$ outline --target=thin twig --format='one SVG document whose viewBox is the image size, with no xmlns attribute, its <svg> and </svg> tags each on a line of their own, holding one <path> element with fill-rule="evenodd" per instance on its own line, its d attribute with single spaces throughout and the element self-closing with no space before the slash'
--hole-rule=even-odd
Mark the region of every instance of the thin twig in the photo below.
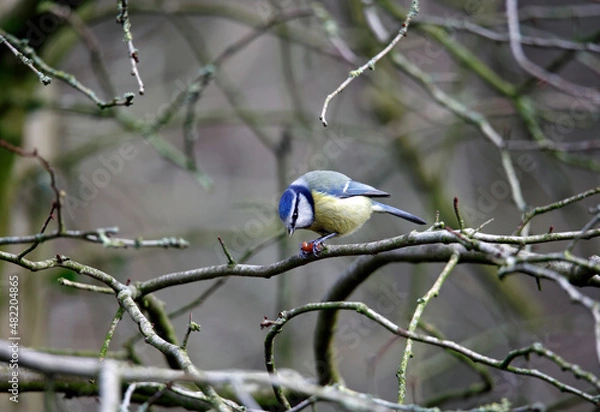
<svg viewBox="0 0 600 412">
<path fill-rule="evenodd" d="M 315 396 L 311 396 L 295 405 L 295 406 L 287 411 L 288 412 L 298 412 L 307 407 L 314 404 L 318 400 Z"/>
<path fill-rule="evenodd" d="M 144 85 L 138 70 L 139 56 L 138 50 L 133 46 L 133 37 L 131 31 L 131 23 L 129 18 L 128 5 L 128 0 L 119 0 L 117 4 L 118 10 L 118 14 L 116 19 L 117 23 L 121 25 L 124 33 L 124 37 L 128 50 L 128 57 L 130 61 L 132 69 L 131 73 L 136 79 L 138 83 L 139 89 L 138 91 L 140 95 L 144 95 Z"/>
<path fill-rule="evenodd" d="M 120 98 L 116 97 L 110 101 L 105 101 L 99 98 L 93 90 L 84 85 L 76 79 L 74 75 L 52 68 L 43 60 L 38 56 L 34 49 L 10 34 L 0 28 L 0 34 L 3 38 L 1 40 L 9 39 L 11 45 L 16 49 L 30 61 L 47 77 L 52 76 L 61 80 L 70 86 L 82 93 L 94 102 L 99 108 L 104 109 L 116 106 L 130 106 L 135 96 L 133 93 L 126 93 Z"/>
<path fill-rule="evenodd" d="M 200 332 L 201 328 L 200 325 L 195 322 L 192 321 L 192 314 L 191 312 L 189 313 L 188 326 L 182 342 L 181 347 L 181 348 L 185 350 L 187 349 L 187 345 L 189 337 L 192 332 Z"/>
<path fill-rule="evenodd" d="M 129 412 L 129 406 L 131 402 L 131 399 L 134 393 L 137 388 L 154 388 L 158 389 L 157 393 L 166 387 L 165 383 L 151 382 L 132 382 L 127 388 L 120 406 L 119 412 Z M 140 412 L 139 408 L 137 412 Z"/>
<path fill-rule="evenodd" d="M 266 316 L 261 325 L 261 329 L 265 327 L 270 327 L 270 328 L 265 338 L 264 345 L 265 366 L 268 373 L 276 379 L 273 380 L 272 387 L 277 401 L 287 410 L 291 409 L 291 406 L 281 387 L 275 384 L 275 382 L 279 377 L 275 363 L 275 350 L 274 346 L 275 338 L 281 331 L 285 323 L 289 320 L 286 315 L 290 312 L 286 311 L 279 314 L 279 315 L 276 321 L 269 321 Z"/>
<path fill-rule="evenodd" d="M 70 287 L 81 290 L 94 292 L 98 293 L 109 294 L 114 294 L 114 291 L 110 288 L 93 285 L 77 282 L 72 281 L 63 277 L 57 279 L 58 284 Z"/>
<path fill-rule="evenodd" d="M 458 197 L 454 197 L 453 204 L 453 206 L 456 218 L 459 225 L 459 228 L 461 231 L 464 230 L 464 221 L 460 212 L 459 206 L 458 203 Z"/>
<path fill-rule="evenodd" d="M 0 146 L 22 157 L 32 157 L 37 159 L 42 165 L 50 177 L 50 185 L 55 197 L 50 216 L 56 211 L 57 230 L 60 232 L 64 231 L 62 215 L 61 211 L 62 205 L 62 192 L 57 188 L 56 177 L 53 169 L 48 161 L 38 153 L 37 148 L 29 152 L 19 147 L 15 146 L 3 139 L 0 139 Z M 43 233 L 48 223 L 46 222 L 43 227 L 41 233 Z"/>
<path fill-rule="evenodd" d="M 422 298 L 418 299 L 416 308 L 414 312 L 408 328 L 408 333 L 414 333 L 416 330 L 426 306 L 434 297 L 437 297 L 443 284 L 451 272 L 456 266 L 459 260 L 459 254 L 454 253 L 428 292 Z M 396 375 L 398 380 L 398 403 L 403 404 L 405 400 L 407 389 L 407 373 L 408 363 L 412 355 L 412 339 L 408 338 L 406 344 Z"/>
<path fill-rule="evenodd" d="M 56 218 L 57 226 L 56 233 L 60 234 L 65 231 L 62 215 L 62 202 L 63 192 L 57 188 L 56 177 L 54 171 L 47 160 L 38 154 L 37 149 L 33 149 L 31 153 L 2 139 L 0 139 L 0 146 L 22 157 L 32 157 L 37 159 L 42 165 L 50 177 L 50 185 L 54 193 L 54 200 L 51 206 L 51 209 L 40 231 L 32 245 L 19 254 L 20 259 L 32 251 L 42 242 L 39 237 L 44 235 L 44 233 L 50 221 Z"/>
<path fill-rule="evenodd" d="M 551 211 L 559 209 L 570 204 L 581 200 L 593 195 L 600 193 L 600 186 L 597 187 L 571 197 L 567 198 L 561 200 L 544 206 L 540 206 L 533 209 L 525 213 L 521 222 L 515 231 L 513 235 L 519 235 L 524 227 L 535 217 L 541 214 Z"/>
<path fill-rule="evenodd" d="M 202 77 L 200 82 L 193 82 L 188 88 L 188 92 L 185 103 L 186 105 L 185 115 L 183 123 L 184 152 L 188 160 L 188 169 L 198 171 L 198 167 L 195 154 L 195 143 L 197 142 L 198 138 L 196 119 L 197 112 L 195 107 L 203 92 L 210 82 L 212 78 L 213 70 L 206 71 L 206 75 Z"/>
<path fill-rule="evenodd" d="M 233 258 L 228 249 L 226 245 L 220 236 L 217 238 L 226 257 L 227 257 L 228 263 L 230 265 L 236 265 L 236 261 Z"/>
<path fill-rule="evenodd" d="M 142 248 L 169 248 L 184 249 L 189 247 L 189 243 L 183 238 L 171 237 L 166 237 L 154 240 L 145 240 L 141 238 L 132 239 L 120 238 L 115 238 L 111 236 L 119 232 L 119 227 L 109 227 L 107 228 L 99 228 L 91 231 L 65 230 L 63 232 L 43 233 L 34 235 L 16 236 L 0 237 L 0 245 L 11 244 L 22 244 L 34 242 L 42 243 L 51 240 L 60 238 L 81 240 L 102 245 L 107 248 L 133 248 L 137 249 Z"/>
<path fill-rule="evenodd" d="M 596 208 L 596 212 L 592 218 L 585 224 L 581 230 L 582 234 L 587 232 L 591 229 L 597 225 L 600 220 L 600 204 Z M 565 253 L 571 253 L 581 238 L 577 237 L 570 241 L 566 248 Z"/>
<path fill-rule="evenodd" d="M 34 65 L 32 59 L 27 57 L 8 41 L 6 37 L 3 37 L 8 34 L 0 29 L 0 44 L 4 43 L 22 63 L 29 67 L 38 77 L 40 81 L 43 85 L 49 85 L 52 80 L 49 76 L 38 70 Z M 11 41 L 16 41 L 16 38 L 12 38 Z"/>
<path fill-rule="evenodd" d="M 522 356 L 528 361 L 531 353 L 547 358 L 553 362 L 563 371 L 568 371 L 572 373 L 576 379 L 582 379 L 593 385 L 600 390 L 600 380 L 593 373 L 584 370 L 578 365 L 567 361 L 559 355 L 548 349 L 538 342 L 527 347 L 511 351 L 503 361 L 500 367 L 504 369 L 515 359 Z"/>
<path fill-rule="evenodd" d="M 124 308 L 120 305 L 118 309 L 114 316 L 110 326 L 106 334 L 100 353 L 99 360 L 102 361 L 105 359 L 110 343 L 113 337 L 117 326 L 122 319 L 124 312 Z"/>
<path fill-rule="evenodd" d="M 328 123 L 326 119 L 326 114 L 330 101 L 341 92 L 356 78 L 365 72 L 367 69 L 374 70 L 376 63 L 393 49 L 393 48 L 407 33 L 408 27 L 411 21 L 419 12 L 419 0 L 412 0 L 410 8 L 402 25 L 396 36 L 391 40 L 387 46 L 376 55 L 363 65 L 356 69 L 350 72 L 348 78 L 333 92 L 327 96 L 324 102 L 321 113 L 320 118 L 324 127 L 327 127 Z"/>
</svg>

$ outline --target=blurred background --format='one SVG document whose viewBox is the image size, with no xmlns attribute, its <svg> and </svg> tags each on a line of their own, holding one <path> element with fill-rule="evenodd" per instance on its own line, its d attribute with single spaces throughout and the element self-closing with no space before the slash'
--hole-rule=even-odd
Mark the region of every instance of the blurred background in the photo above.
<svg viewBox="0 0 600 412">
<path fill-rule="evenodd" d="M 114 1 L 80 1 L 44 2 L 28 0 L 1 3 L 0 27 L 14 36 L 25 39 L 49 65 L 72 75 L 106 102 L 129 91 L 136 94 L 132 106 L 100 109 L 90 98 L 56 78 L 44 88 L 33 73 L 0 44 L 0 137 L 28 149 L 36 148 L 55 168 L 59 187 L 67 193 L 63 210 L 66 228 L 85 230 L 117 226 L 122 238 L 184 237 L 191 245 L 185 250 L 163 249 L 117 250 L 65 238 L 41 245 L 29 257 L 42 260 L 60 252 L 124 280 L 142 281 L 168 273 L 228 262 L 217 239 L 220 235 L 234 258 L 266 265 L 297 253 L 299 244 L 316 236 L 306 231 L 285 239 L 276 211 L 279 195 L 290 182 L 311 169 L 334 169 L 392 194 L 388 203 L 435 222 L 436 217 L 456 228 L 452 199 L 457 196 L 467 225 L 475 228 L 493 218 L 483 232 L 508 235 L 517 228 L 522 214 L 513 200 L 499 149 L 477 128 L 431 96 L 432 87 L 482 117 L 505 140 L 526 204 L 534 208 L 599 186 L 598 104 L 558 89 L 522 70 L 510 51 L 504 1 L 421 1 L 420 13 L 392 52 L 330 101 L 326 129 L 319 120 L 324 100 L 354 70 L 380 51 L 399 30 L 410 3 L 406 1 L 257 1 L 132 1 L 129 12 L 145 95 L 138 95 Z M 540 293 L 533 279 L 515 275 L 499 282 L 494 268 L 460 264 L 443 286 L 441 295 L 427 307 L 423 320 L 451 339 L 495 358 L 537 341 L 598 375 L 592 317 L 552 284 L 545 282 Z M 320 301 L 354 257 L 317 262 L 269 280 L 228 278 L 192 313 L 203 330 L 189 342 L 190 357 L 201 370 L 234 368 L 264 370 L 263 344 L 265 333 L 259 325 L 264 316 L 275 318 L 280 310 Z M 74 275 L 57 270 L 33 274 L 2 263 L 2 280 L 19 273 L 21 281 L 21 330 L 24 346 L 98 352 L 117 307 L 114 297 L 74 290 L 56 284 L 57 277 Z M 541 1 L 519 1 L 520 28 L 527 58 L 564 80 L 598 91 L 600 75 L 600 3 L 593 1 L 572 3 Z M 341 371 L 348 387 L 394 401 L 397 389 L 396 373 L 405 342 L 353 313 L 342 313 L 336 343 Z M 38 233 L 53 200 L 48 175 L 38 162 L 0 151 L 0 237 Z M 444 264 L 385 265 L 356 290 L 350 300 L 360 300 L 405 328 L 419 298 L 429 289 Z M 409 402 L 427 405 L 449 390 L 461 390 L 482 378 L 439 348 L 417 345 L 408 370 Z M 467 408 L 507 398 L 515 405 L 540 402 L 556 409 L 593 410 L 545 383 L 491 370 L 492 389 L 466 399 L 451 398 L 438 406 Z M 312 342 L 316 315 L 309 314 L 291 321 L 277 341 L 277 365 L 314 376 Z M 533 220 L 531 233 L 578 231 L 592 218 L 587 209 L 598 202 L 593 197 Z M 331 243 L 355 243 L 387 238 L 416 229 L 410 222 L 377 215 L 356 234 Z M 169 288 L 156 293 L 170 313 L 197 298 L 217 281 Z M 126 317 L 118 327 L 111 348 L 118 351 L 138 330 Z M 166 364 L 157 350 L 139 341 L 134 350 L 148 364 Z M 94 398 L 64 400 L 64 410 L 91 410 Z M 580 242 L 574 253 L 585 258 L 598 252 L 598 240 Z M 535 357 L 527 364 L 555 374 L 557 368 Z M 173 321 L 179 336 L 184 337 L 188 312 Z M 565 242 L 535 246 L 536 251 L 564 250 Z M 25 394 L 20 409 L 39 401 L 35 395 Z M 190 104 L 189 90 L 201 90 L 197 102 Z M 2 249 L 17 252 L 26 247 L 21 245 Z M 2 336 L 7 336 L 9 326 L 1 323 Z M 598 298 L 599 292 L 585 289 L 587 295 Z M 403 59 L 417 68 L 414 76 Z"/>
</svg>

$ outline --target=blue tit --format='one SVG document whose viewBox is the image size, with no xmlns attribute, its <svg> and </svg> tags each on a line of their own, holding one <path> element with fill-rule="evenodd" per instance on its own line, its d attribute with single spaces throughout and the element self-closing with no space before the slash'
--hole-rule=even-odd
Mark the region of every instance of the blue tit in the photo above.
<svg viewBox="0 0 600 412">
<path fill-rule="evenodd" d="M 310 171 L 291 183 L 282 195 L 279 204 L 279 216 L 291 236 L 296 229 L 308 229 L 318 233 L 322 236 L 312 242 L 312 250 L 314 254 L 318 254 L 324 241 L 333 237 L 351 234 L 362 226 L 371 216 L 373 212 L 391 214 L 418 224 L 427 224 L 423 219 L 402 210 L 377 202 L 371 198 L 389 197 L 390 194 L 365 184 L 354 181 L 342 173 L 324 170 Z"/>
</svg>

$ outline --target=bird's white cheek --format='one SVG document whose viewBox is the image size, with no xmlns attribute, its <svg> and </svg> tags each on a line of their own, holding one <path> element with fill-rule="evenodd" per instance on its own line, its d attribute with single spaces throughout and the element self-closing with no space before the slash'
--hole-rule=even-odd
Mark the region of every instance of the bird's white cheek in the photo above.
<svg viewBox="0 0 600 412">
<path fill-rule="evenodd" d="M 298 216 L 296 220 L 295 228 L 305 228 L 311 226 L 314 221 L 314 215 L 313 210 L 308 200 L 303 196 L 299 196 L 298 201 Z"/>
<path fill-rule="evenodd" d="M 312 217 L 306 217 L 302 216 L 304 217 L 299 217 L 296 222 L 296 228 L 305 228 L 311 226 L 314 220 Z"/>
</svg>

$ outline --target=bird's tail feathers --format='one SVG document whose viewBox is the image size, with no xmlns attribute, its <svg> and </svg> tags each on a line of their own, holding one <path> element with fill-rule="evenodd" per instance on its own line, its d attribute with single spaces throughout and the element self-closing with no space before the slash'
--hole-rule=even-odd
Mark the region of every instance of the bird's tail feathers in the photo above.
<svg viewBox="0 0 600 412">
<path fill-rule="evenodd" d="M 427 223 L 422 219 L 405 211 L 398 209 L 388 205 L 373 201 L 373 205 L 372 210 L 378 213 L 388 213 L 412 222 L 418 224 L 423 225 Z"/>
</svg>

